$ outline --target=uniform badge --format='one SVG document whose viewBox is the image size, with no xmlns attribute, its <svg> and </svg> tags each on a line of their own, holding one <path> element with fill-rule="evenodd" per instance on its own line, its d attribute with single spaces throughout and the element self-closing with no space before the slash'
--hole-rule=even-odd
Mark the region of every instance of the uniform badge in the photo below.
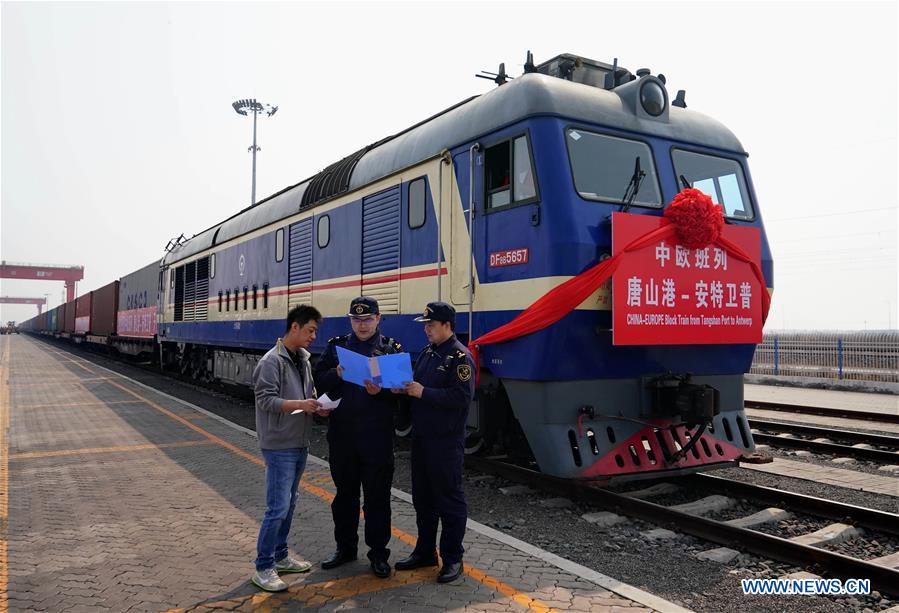
<svg viewBox="0 0 899 613">
<path fill-rule="evenodd" d="M 469 380 L 471 377 L 471 367 L 467 364 L 460 364 L 457 368 L 457 374 L 460 380 L 464 382 Z"/>
<path fill-rule="evenodd" d="M 363 314 L 365 310 L 365 306 L 361 304 L 357 304 L 354 308 L 354 312 L 357 314 Z"/>
</svg>

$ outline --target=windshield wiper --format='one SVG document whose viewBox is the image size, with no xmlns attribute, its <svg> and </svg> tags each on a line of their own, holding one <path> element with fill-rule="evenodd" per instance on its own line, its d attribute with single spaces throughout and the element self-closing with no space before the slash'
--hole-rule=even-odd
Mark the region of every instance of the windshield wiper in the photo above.
<svg viewBox="0 0 899 613">
<path fill-rule="evenodd" d="M 683 174 L 680 174 L 678 177 L 684 188 L 690 188 L 692 187 Z M 724 218 L 724 224 L 731 224 L 734 222 L 725 215 Z M 725 209 L 722 205 L 722 211 Z"/>
<path fill-rule="evenodd" d="M 626 212 L 631 205 L 639 191 L 641 183 L 647 173 L 641 169 L 640 156 L 636 156 L 634 172 L 626 189 L 626 191 L 622 199 L 624 204 L 620 212 Z"/>
</svg>

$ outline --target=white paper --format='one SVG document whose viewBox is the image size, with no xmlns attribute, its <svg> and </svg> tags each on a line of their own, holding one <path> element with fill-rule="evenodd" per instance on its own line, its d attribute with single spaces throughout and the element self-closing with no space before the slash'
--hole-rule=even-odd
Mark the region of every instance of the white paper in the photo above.
<svg viewBox="0 0 899 613">
<path fill-rule="evenodd" d="M 327 410 L 333 410 L 341 403 L 341 399 L 333 401 L 329 398 L 327 393 L 316 399 L 321 403 L 321 408 Z M 302 410 L 296 410 L 291 413 L 291 415 L 299 414 L 305 412 Z"/>
</svg>

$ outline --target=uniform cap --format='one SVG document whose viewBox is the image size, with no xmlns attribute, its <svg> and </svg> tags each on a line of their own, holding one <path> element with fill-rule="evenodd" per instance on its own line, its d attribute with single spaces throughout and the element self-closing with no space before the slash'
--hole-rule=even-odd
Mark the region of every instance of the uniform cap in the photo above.
<svg viewBox="0 0 899 613">
<path fill-rule="evenodd" d="M 432 302 L 427 304 L 422 316 L 415 318 L 414 321 L 419 322 L 437 321 L 446 322 L 455 322 L 456 312 L 452 306 L 444 302 Z"/>
<path fill-rule="evenodd" d="M 377 300 L 370 297 L 362 296 L 352 300 L 348 315 L 351 317 L 363 317 L 377 315 L 379 314 L 379 306 Z"/>
</svg>

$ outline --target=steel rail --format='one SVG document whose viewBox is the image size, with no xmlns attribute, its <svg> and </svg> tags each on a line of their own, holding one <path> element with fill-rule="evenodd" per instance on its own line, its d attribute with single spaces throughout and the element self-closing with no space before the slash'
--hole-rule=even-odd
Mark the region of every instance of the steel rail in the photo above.
<svg viewBox="0 0 899 613">
<path fill-rule="evenodd" d="M 861 432 L 802 424 L 779 422 L 750 418 L 749 423 L 750 427 L 764 430 L 804 434 L 850 441 L 858 443 L 864 443 L 899 449 L 899 437 L 893 436 L 876 434 L 871 432 Z"/>
<path fill-rule="evenodd" d="M 770 505 L 789 507 L 790 510 L 840 521 L 848 520 L 859 526 L 899 536 L 899 515 L 883 511 L 797 493 L 707 474 L 695 474 L 686 478 L 689 482 L 693 482 L 699 490 L 721 492 Z"/>
<path fill-rule="evenodd" d="M 894 414 L 890 413 L 867 411 L 859 411 L 847 409 L 841 409 L 826 407 L 820 407 L 752 400 L 744 402 L 744 408 L 749 409 L 771 410 L 782 412 L 846 418 L 895 424 L 899 424 L 899 412 Z"/>
<path fill-rule="evenodd" d="M 899 597 L 899 571 L 826 550 L 804 545 L 772 535 L 727 524 L 699 516 L 686 514 L 654 503 L 630 497 L 581 482 L 557 478 L 516 466 L 494 462 L 473 456 L 465 456 L 466 466 L 515 481 L 538 485 L 541 489 L 587 502 L 643 520 L 657 524 L 670 526 L 681 532 L 729 547 L 736 547 L 767 558 L 778 560 L 840 578 L 870 578 L 872 589 Z"/>
<path fill-rule="evenodd" d="M 848 456 L 890 464 L 899 462 L 899 453 L 884 450 L 860 448 L 836 443 L 830 443 L 798 438 L 786 438 L 774 435 L 762 434 L 753 434 L 754 442 L 780 447 L 803 449 L 819 453 L 833 454 L 844 457 Z"/>
</svg>

